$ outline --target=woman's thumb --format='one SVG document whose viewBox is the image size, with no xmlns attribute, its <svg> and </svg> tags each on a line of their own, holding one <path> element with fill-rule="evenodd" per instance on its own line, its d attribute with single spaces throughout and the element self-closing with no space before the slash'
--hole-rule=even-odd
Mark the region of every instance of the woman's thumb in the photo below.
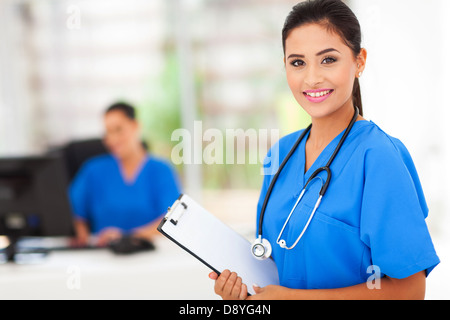
<svg viewBox="0 0 450 320">
<path fill-rule="evenodd" d="M 259 287 L 259 285 L 255 284 L 253 284 L 253 288 L 256 294 L 257 294 L 262 292 L 263 288 Z"/>
</svg>

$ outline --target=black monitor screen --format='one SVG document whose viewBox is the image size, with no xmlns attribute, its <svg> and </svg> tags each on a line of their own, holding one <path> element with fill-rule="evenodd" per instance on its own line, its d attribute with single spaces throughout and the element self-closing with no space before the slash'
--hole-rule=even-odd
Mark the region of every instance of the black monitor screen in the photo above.
<svg viewBox="0 0 450 320">
<path fill-rule="evenodd" d="M 41 157 L 0 158 L 0 234 L 18 237 L 27 236 L 69 236 L 73 235 L 71 212 L 67 191 L 68 181 L 66 169 L 62 158 L 58 156 L 43 156 Z"/>
</svg>

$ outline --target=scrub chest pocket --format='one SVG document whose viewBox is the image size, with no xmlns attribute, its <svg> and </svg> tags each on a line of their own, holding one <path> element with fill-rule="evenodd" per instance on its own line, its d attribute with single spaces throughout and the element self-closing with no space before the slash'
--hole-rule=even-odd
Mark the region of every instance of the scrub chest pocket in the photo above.
<svg viewBox="0 0 450 320">
<path fill-rule="evenodd" d="M 282 257 L 284 269 L 280 274 L 280 284 L 287 287 L 299 289 L 321 289 L 355 285 L 366 281 L 369 275 L 365 272 L 370 264 L 369 250 L 359 238 L 359 229 L 329 216 L 320 210 L 317 210 L 306 232 L 296 247 L 290 251 L 286 251 Z M 313 208 L 308 204 L 303 204 L 293 218 L 293 225 L 303 225 L 304 216 L 309 214 Z M 298 235 L 298 228 L 290 228 L 288 235 L 288 240 L 295 239 Z M 337 282 L 340 286 L 334 286 Z"/>
</svg>

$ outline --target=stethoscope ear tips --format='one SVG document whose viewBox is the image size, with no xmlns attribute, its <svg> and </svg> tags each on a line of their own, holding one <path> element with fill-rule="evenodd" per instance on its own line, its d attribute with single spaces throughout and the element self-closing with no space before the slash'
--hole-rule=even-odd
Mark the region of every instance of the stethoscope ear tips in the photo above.
<svg viewBox="0 0 450 320">
<path fill-rule="evenodd" d="M 256 259 L 263 260 L 267 259 L 271 256 L 272 250 L 270 243 L 265 239 L 261 239 L 261 237 L 258 237 L 253 243 L 251 247 L 251 251 L 253 255 Z"/>
</svg>

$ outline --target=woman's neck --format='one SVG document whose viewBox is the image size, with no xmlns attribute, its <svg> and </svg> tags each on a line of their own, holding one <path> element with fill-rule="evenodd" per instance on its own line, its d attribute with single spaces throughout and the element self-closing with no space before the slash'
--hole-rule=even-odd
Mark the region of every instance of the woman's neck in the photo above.
<svg viewBox="0 0 450 320">
<path fill-rule="evenodd" d="M 343 131 L 347 128 L 354 114 L 355 110 L 352 103 L 351 103 L 346 106 L 341 107 L 332 114 L 325 117 L 317 118 L 312 118 L 312 128 L 305 147 L 305 174 L 313 164 L 317 158 L 330 142 Z M 360 115 L 357 120 L 363 119 Z"/>
<path fill-rule="evenodd" d="M 119 160 L 124 174 L 127 179 L 130 179 L 134 177 L 138 169 L 139 169 L 147 154 L 145 149 L 140 146 L 131 151 L 126 155 L 120 158 Z"/>
<path fill-rule="evenodd" d="M 315 150 L 316 148 L 321 149 L 327 145 L 337 136 L 344 130 L 347 128 L 351 120 L 354 115 L 355 110 L 352 103 L 347 105 L 340 108 L 333 113 L 325 117 L 317 118 L 312 118 L 312 126 L 308 141 Z M 359 118 L 359 120 L 363 118 Z"/>
</svg>

